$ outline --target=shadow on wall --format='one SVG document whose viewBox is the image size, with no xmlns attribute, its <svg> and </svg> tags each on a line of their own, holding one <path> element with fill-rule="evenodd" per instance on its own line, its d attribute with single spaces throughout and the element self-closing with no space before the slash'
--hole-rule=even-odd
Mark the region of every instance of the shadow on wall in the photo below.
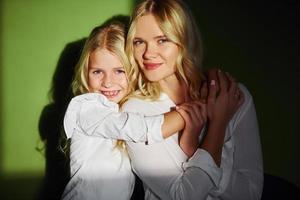
<svg viewBox="0 0 300 200">
<path fill-rule="evenodd" d="M 60 147 L 61 140 L 63 136 L 63 118 L 68 104 L 73 95 L 71 85 L 74 75 L 74 69 L 79 59 L 86 38 L 67 44 L 61 54 L 52 80 L 52 85 L 50 91 L 51 100 L 52 102 L 45 106 L 42 111 L 39 122 L 39 131 L 40 137 L 44 143 L 45 147 L 44 147 L 46 163 L 45 168 L 45 175 L 39 195 L 39 199 L 59 199 L 70 177 L 68 155 L 64 154 Z"/>
<path fill-rule="evenodd" d="M 40 137 L 44 141 L 46 162 L 45 175 L 38 198 L 43 200 L 52 199 L 60 199 L 66 185 L 70 178 L 70 172 L 69 155 L 64 154 L 61 148 L 64 136 L 63 125 L 63 120 L 65 112 L 69 102 L 73 96 L 71 84 L 75 74 L 74 71 L 75 66 L 79 60 L 86 38 L 67 44 L 60 57 L 53 77 L 50 93 L 52 100 L 52 102 L 44 107 L 40 117 L 39 126 Z M 143 199 L 144 194 L 141 181 L 137 179 L 132 197 L 131 199 Z M 129 19 L 127 16 L 115 15 L 105 23 L 108 23 L 113 20 L 117 20 L 127 24 Z"/>
</svg>

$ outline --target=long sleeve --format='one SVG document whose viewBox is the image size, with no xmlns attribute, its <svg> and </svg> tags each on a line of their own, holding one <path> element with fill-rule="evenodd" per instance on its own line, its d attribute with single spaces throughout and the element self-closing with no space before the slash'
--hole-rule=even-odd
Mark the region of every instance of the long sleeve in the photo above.
<svg viewBox="0 0 300 200">
<path fill-rule="evenodd" d="M 167 144 L 163 148 L 156 143 L 151 145 L 146 145 L 142 149 L 140 143 L 134 143 L 128 142 L 128 150 L 131 160 L 132 167 L 134 171 L 142 180 L 146 188 L 146 194 L 145 199 L 172 199 L 176 200 L 179 199 L 193 199 L 197 200 L 206 199 L 209 192 L 219 184 L 221 173 L 220 169 L 216 165 L 209 154 L 203 150 L 198 150 L 192 165 L 189 160 L 189 166 L 182 160 L 181 164 L 177 163 L 178 160 L 173 160 L 173 156 L 177 157 L 178 155 L 169 155 L 170 151 L 177 151 Z M 205 162 L 201 162 L 200 160 L 205 160 Z"/>
<path fill-rule="evenodd" d="M 228 128 L 232 131 L 231 140 L 233 140 L 233 150 L 234 152 L 232 158 L 233 164 L 225 165 L 223 172 L 227 177 L 223 184 L 223 188 L 220 188 L 218 192 L 223 200 L 237 199 L 252 200 L 257 200 L 261 198 L 263 183 L 263 165 L 259 131 L 253 99 L 247 89 L 243 85 L 239 85 L 245 96 L 245 102 L 237 114 Z"/>
<path fill-rule="evenodd" d="M 175 199 L 173 200 L 182 199 L 193 199 L 197 200 L 206 199 L 210 191 L 218 186 L 222 175 L 221 169 L 217 167 L 209 153 L 202 149 L 198 149 L 191 159 L 187 163 L 187 157 L 178 145 L 178 134 L 176 134 L 160 143 L 148 144 L 127 142 L 128 152 L 131 159 L 132 167 L 136 174 L 140 177 L 144 184 L 145 190 L 145 200 L 160 199 Z M 123 108 L 126 111 L 132 111 L 136 109 L 144 114 L 154 115 L 168 111 L 172 105 L 168 100 L 161 99 L 156 102 L 150 102 L 134 99 L 126 103 Z"/>
<path fill-rule="evenodd" d="M 202 149 L 198 149 L 189 161 L 178 145 L 178 135 L 175 135 L 160 143 L 147 145 L 147 144 L 127 142 L 128 150 L 130 156 L 133 169 L 143 182 L 146 190 L 145 195 L 145 200 L 164 199 L 193 199 L 197 200 L 214 199 L 259 199 L 262 191 L 262 160 L 260 144 L 258 127 L 252 98 L 246 88 L 241 85 L 240 87 L 245 94 L 245 101 L 230 122 L 227 128 L 223 147 L 221 164 L 220 168 L 217 167 L 209 153 Z M 136 109 L 146 115 L 156 115 L 159 113 L 167 112 L 174 105 L 168 100 L 163 101 L 162 99 L 156 102 L 146 102 L 141 100 L 133 99 L 123 106 L 125 111 L 132 111 Z"/>
<path fill-rule="evenodd" d="M 163 122 L 163 115 L 161 115 L 150 117 L 144 117 L 143 115 L 135 113 L 131 113 L 119 112 L 119 108 L 117 104 L 109 101 L 103 95 L 95 93 L 89 93 L 77 96 L 72 99 L 67 109 L 64 119 L 64 126 L 67 137 L 71 138 L 75 131 L 88 135 L 101 137 L 111 139 L 118 139 L 136 142 L 143 142 L 147 141 L 149 143 L 162 141 L 163 139 L 161 131 L 161 127 Z"/>
</svg>

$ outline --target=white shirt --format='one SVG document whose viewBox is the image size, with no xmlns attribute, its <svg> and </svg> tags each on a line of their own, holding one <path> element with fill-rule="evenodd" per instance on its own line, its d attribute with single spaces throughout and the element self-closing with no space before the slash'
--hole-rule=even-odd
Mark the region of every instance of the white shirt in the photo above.
<svg viewBox="0 0 300 200">
<path fill-rule="evenodd" d="M 100 199 L 106 200 L 115 199 L 126 200 L 130 199 L 134 185 L 134 176 L 132 172 L 128 155 L 116 148 L 116 139 L 121 139 L 136 142 L 143 142 L 148 141 L 149 143 L 163 141 L 161 130 L 161 126 L 163 122 L 163 115 L 145 118 L 142 114 L 120 113 L 118 105 L 112 102 L 108 101 L 106 97 L 100 94 L 90 93 L 73 97 L 67 109 L 64 120 L 64 126 L 67 137 L 71 138 L 70 155 L 70 165 L 71 179 L 67 185 L 61 199 L 89 200 Z"/>
<path fill-rule="evenodd" d="M 263 170 L 262 157 L 258 127 L 255 110 L 252 98 L 249 92 L 244 86 L 240 85 L 240 89 L 244 92 L 245 100 L 243 104 L 235 114 L 227 127 L 223 147 L 221 164 L 220 169 L 216 164 L 208 152 L 203 149 L 198 149 L 192 157 L 187 161 L 187 157 L 178 145 L 178 133 L 159 143 L 148 144 L 127 142 L 128 152 L 130 156 L 133 170 L 140 177 L 144 184 L 146 200 L 152 200 L 161 199 L 165 200 L 172 199 L 186 199 L 208 200 L 213 199 L 248 200 L 260 199 L 263 185 Z M 161 114 L 170 111 L 170 108 L 176 105 L 163 93 L 158 101 L 149 101 L 133 98 L 129 100 L 124 104 L 123 109 L 126 112 L 138 112 L 150 116 Z"/>
</svg>

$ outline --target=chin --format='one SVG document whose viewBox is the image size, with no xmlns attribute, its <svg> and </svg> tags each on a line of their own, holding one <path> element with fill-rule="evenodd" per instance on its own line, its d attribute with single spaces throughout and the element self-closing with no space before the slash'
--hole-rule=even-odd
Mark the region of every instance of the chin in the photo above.
<svg viewBox="0 0 300 200">
<path fill-rule="evenodd" d="M 148 81 L 153 82 L 157 82 L 163 79 L 161 78 L 163 77 L 158 77 L 154 76 L 156 77 L 152 76 L 150 77 L 146 77 Z"/>
</svg>

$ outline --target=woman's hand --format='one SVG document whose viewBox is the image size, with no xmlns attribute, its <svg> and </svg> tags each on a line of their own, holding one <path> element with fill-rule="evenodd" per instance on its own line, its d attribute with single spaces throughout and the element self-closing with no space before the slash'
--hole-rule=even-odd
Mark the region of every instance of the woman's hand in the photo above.
<svg viewBox="0 0 300 200">
<path fill-rule="evenodd" d="M 218 166 L 221 162 L 222 148 L 223 146 L 226 128 L 229 122 L 237 110 L 244 100 L 244 95 L 240 90 L 237 83 L 228 73 L 224 73 L 219 70 L 210 70 L 207 77 L 208 79 L 208 83 L 204 83 L 201 90 L 201 97 L 203 98 L 207 97 L 205 101 L 207 106 L 207 116 L 208 120 L 207 133 L 200 147 L 209 152 L 215 161 Z"/>
<path fill-rule="evenodd" d="M 191 157 L 197 149 L 199 145 L 199 136 L 201 132 L 201 131 L 205 125 L 207 120 L 207 116 L 206 105 L 203 103 L 199 101 L 194 101 L 192 102 L 188 102 L 176 107 L 177 112 L 182 116 L 185 122 L 185 127 L 181 133 L 179 138 L 179 142 L 180 146 L 185 153 L 188 157 Z"/>
<path fill-rule="evenodd" d="M 206 99 L 207 105 L 207 112 L 209 123 L 213 123 L 219 125 L 217 126 L 222 126 L 226 127 L 228 123 L 244 100 L 243 94 L 240 90 L 236 81 L 228 73 L 224 73 L 219 70 L 215 72 L 211 72 L 209 75 L 209 82 L 207 100 Z"/>
</svg>

